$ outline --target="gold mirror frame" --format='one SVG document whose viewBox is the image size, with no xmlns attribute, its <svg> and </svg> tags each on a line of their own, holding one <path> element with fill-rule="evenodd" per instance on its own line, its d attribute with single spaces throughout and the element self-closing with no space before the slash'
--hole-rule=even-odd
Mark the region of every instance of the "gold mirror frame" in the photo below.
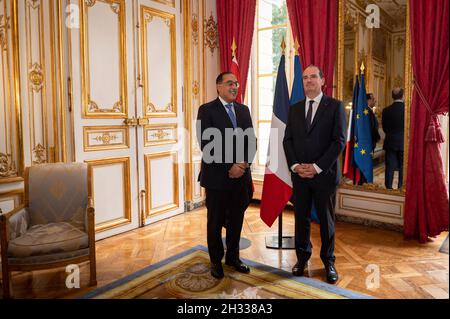
<svg viewBox="0 0 450 319">
<path fill-rule="evenodd" d="M 410 107 L 412 98 L 412 78 L 411 43 L 409 5 L 407 1 L 406 6 L 406 23 L 405 64 L 405 76 L 404 74 L 405 83 L 404 87 L 405 91 L 405 121 L 404 144 L 403 187 L 400 189 L 389 190 L 379 185 L 375 184 L 353 185 L 342 183 L 338 186 L 342 188 L 381 193 L 392 195 L 396 195 L 405 196 L 406 190 L 406 182 L 408 163 L 410 116 Z M 346 9 L 345 2 L 348 0 L 339 0 L 338 7 L 338 35 L 337 58 L 337 82 L 336 95 L 339 100 L 343 100 L 344 90 L 344 33 L 346 14 Z M 358 65 L 358 50 L 355 49 L 355 65 Z M 359 32 L 357 29 L 356 35 L 355 48 L 359 40 Z M 366 77 L 371 71 L 369 66 L 366 72 Z"/>
</svg>

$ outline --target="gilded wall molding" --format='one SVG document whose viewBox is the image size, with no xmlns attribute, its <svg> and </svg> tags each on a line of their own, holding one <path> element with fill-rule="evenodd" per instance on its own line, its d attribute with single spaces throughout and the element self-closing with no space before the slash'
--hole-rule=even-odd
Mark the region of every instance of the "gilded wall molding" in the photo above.
<svg viewBox="0 0 450 319">
<path fill-rule="evenodd" d="M 86 0 L 81 3 L 80 14 L 80 34 L 81 68 L 82 102 L 83 116 L 87 118 L 123 118 L 127 117 L 128 110 L 127 95 L 127 82 L 126 37 L 126 16 L 124 0 Z M 93 50 L 88 46 L 88 34 L 89 30 L 88 19 L 88 10 L 100 2 L 109 5 L 113 13 L 117 15 L 117 20 L 119 32 L 119 37 L 118 41 L 119 47 L 119 60 L 117 66 L 119 73 L 118 79 L 119 85 L 119 94 L 120 100 L 115 102 L 110 106 L 104 106 L 90 98 L 92 95 L 90 81 L 91 67 L 89 59 L 89 50 Z"/>
<path fill-rule="evenodd" d="M 159 145 L 174 144 L 178 142 L 177 129 L 177 124 L 155 124 L 151 125 L 146 125 L 144 128 L 144 146 L 154 146 Z"/>
<path fill-rule="evenodd" d="M 109 220 L 100 223 L 96 223 L 95 228 L 96 233 L 101 232 L 132 223 L 131 204 L 131 194 L 130 163 L 130 157 L 117 157 L 115 158 L 110 158 L 95 160 L 88 160 L 84 161 L 88 164 L 88 174 L 90 182 L 89 187 L 89 192 L 94 202 L 95 202 L 95 198 L 96 190 L 94 190 L 94 170 L 98 167 L 102 167 L 113 166 L 119 164 L 122 166 L 122 180 L 123 186 L 122 190 L 124 207 L 123 208 L 123 216 Z"/>
<path fill-rule="evenodd" d="M 34 156 L 35 160 L 33 160 L 33 164 L 40 164 L 47 163 L 46 154 L 46 148 L 42 145 L 39 142 L 33 149 Z"/>
<path fill-rule="evenodd" d="M 17 174 L 15 164 L 11 157 L 11 154 L 8 154 L 0 153 L 0 177 L 2 178 L 14 176 Z"/>
<path fill-rule="evenodd" d="M 155 2 L 163 4 L 169 6 L 173 8 L 175 7 L 175 0 L 152 0 Z"/>
<path fill-rule="evenodd" d="M 148 193 L 146 206 L 147 210 L 146 213 L 146 217 L 156 216 L 175 209 L 179 207 L 179 195 L 178 172 L 178 156 L 176 152 L 165 152 L 159 153 L 145 155 L 144 165 L 145 169 L 146 195 Z M 152 201 L 152 192 L 151 183 L 152 179 L 151 168 L 151 161 L 156 160 L 162 158 L 168 158 L 172 163 L 172 170 L 173 174 L 172 185 L 172 202 L 157 207 L 153 206 Z"/>
<path fill-rule="evenodd" d="M 212 11 L 211 14 L 208 20 L 204 20 L 205 27 L 204 40 L 204 44 L 205 48 L 209 48 L 211 52 L 211 54 L 213 54 L 215 49 L 219 48 L 218 41 L 218 28 L 217 23 L 214 18 Z"/>
<path fill-rule="evenodd" d="M 125 149 L 130 147 L 129 138 L 129 127 L 120 125 L 118 126 L 87 126 L 83 127 L 83 148 L 85 152 L 94 151 L 99 151 L 119 149 Z"/>
<path fill-rule="evenodd" d="M 176 44 L 176 32 L 175 15 L 167 12 L 144 6 L 141 6 L 141 20 L 143 24 L 141 28 L 141 64 L 143 69 L 142 73 L 143 93 L 143 100 L 145 111 L 145 117 L 149 118 L 152 117 L 177 117 L 177 75 Z M 150 92 L 151 87 L 149 69 L 148 71 L 149 59 L 152 58 L 148 52 L 149 45 L 152 45 L 147 42 L 148 36 L 148 25 L 152 23 L 156 18 L 163 20 L 169 29 L 170 52 L 170 56 L 166 58 L 170 59 L 170 69 L 167 73 L 171 76 L 169 89 L 170 91 L 170 101 L 167 101 L 165 104 L 159 105 L 151 99 Z"/>
<path fill-rule="evenodd" d="M 193 13 L 192 18 L 191 26 L 192 30 L 192 38 L 194 45 L 198 45 L 199 36 L 199 32 L 198 15 Z"/>
</svg>

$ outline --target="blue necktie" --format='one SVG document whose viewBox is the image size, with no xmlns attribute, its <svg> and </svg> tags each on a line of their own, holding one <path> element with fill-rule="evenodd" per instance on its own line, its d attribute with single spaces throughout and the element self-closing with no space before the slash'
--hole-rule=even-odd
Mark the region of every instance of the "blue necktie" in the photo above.
<svg viewBox="0 0 450 319">
<path fill-rule="evenodd" d="M 230 104 L 226 104 L 225 107 L 227 108 L 227 112 L 231 121 L 233 125 L 233 128 L 236 128 L 237 126 L 236 116 L 235 115 L 233 111 L 233 105 L 231 102 Z"/>
</svg>

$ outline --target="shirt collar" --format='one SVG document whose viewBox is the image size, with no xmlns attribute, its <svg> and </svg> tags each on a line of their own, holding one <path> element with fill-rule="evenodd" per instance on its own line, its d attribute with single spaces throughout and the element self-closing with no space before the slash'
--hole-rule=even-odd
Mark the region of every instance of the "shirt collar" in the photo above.
<svg viewBox="0 0 450 319">
<path fill-rule="evenodd" d="M 231 103 L 227 103 L 224 99 L 219 96 L 219 99 L 223 105 L 224 106 L 229 105 L 227 104 L 232 104 L 234 107 L 234 103 L 233 102 Z"/>
<path fill-rule="evenodd" d="M 316 102 L 318 103 L 316 104 L 320 104 L 320 102 L 323 96 L 323 92 L 322 91 L 319 95 L 312 99 L 311 99 L 307 97 L 306 98 L 306 104 L 309 104 L 309 101 L 314 100 Z"/>
<path fill-rule="evenodd" d="M 399 102 L 403 103 L 404 102 L 403 99 L 397 99 L 393 101 L 395 102 L 393 103 L 397 102 Z"/>
</svg>

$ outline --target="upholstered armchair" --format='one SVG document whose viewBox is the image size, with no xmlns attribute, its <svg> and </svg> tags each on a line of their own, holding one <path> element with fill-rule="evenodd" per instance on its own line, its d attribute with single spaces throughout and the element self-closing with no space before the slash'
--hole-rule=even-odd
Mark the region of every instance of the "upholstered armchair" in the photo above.
<svg viewBox="0 0 450 319">
<path fill-rule="evenodd" d="M 94 209 L 90 204 L 88 193 L 89 184 L 87 163 L 57 163 L 55 164 L 45 164 L 33 166 L 25 169 L 25 191 L 24 204 L 10 212 L 0 213 L 0 229 L 1 251 L 3 298 L 10 298 L 12 284 L 10 275 L 12 271 L 29 271 L 57 267 L 90 261 L 90 285 L 96 285 L 96 266 L 94 220 Z"/>
</svg>

